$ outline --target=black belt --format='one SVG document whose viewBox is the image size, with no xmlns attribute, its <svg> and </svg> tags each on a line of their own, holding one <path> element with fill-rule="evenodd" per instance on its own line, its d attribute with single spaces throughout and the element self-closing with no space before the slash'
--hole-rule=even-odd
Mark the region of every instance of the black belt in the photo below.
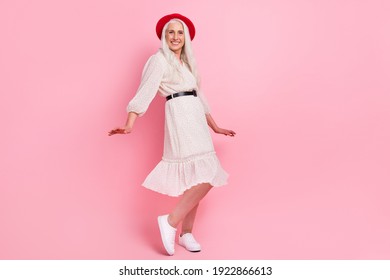
<svg viewBox="0 0 390 280">
<path fill-rule="evenodd" d="M 192 91 L 181 92 L 175 93 L 166 97 L 166 99 L 167 101 L 173 98 L 179 97 L 182 96 L 187 96 L 192 95 L 196 97 L 197 95 L 196 90 L 192 90 Z"/>
</svg>

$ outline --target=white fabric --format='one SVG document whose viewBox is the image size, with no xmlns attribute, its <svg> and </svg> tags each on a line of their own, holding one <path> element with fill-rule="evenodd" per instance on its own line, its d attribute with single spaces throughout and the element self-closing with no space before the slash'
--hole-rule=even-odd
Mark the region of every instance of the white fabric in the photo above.
<svg viewBox="0 0 390 280">
<path fill-rule="evenodd" d="M 198 97 L 186 96 L 171 99 L 165 103 L 165 130 L 163 158 L 147 177 L 143 183 L 145 187 L 163 194 L 174 196 L 180 195 L 186 190 L 200 183 L 209 183 L 213 186 L 221 186 L 227 183 L 228 174 L 223 170 L 215 153 L 205 114 L 209 113 L 209 108 L 203 95 Z M 199 92 L 195 78 L 185 65 L 181 66 L 182 79 L 176 81 L 168 80 L 169 65 L 162 53 L 158 52 L 147 61 L 144 69 L 140 86 L 135 96 L 129 103 L 127 107 L 128 112 L 135 112 L 141 115 L 145 113 L 150 103 L 158 91 L 164 97 L 177 92 L 190 91 L 195 89 Z"/>
<path fill-rule="evenodd" d="M 173 255 L 175 251 L 175 244 L 176 228 L 173 227 L 169 224 L 168 219 L 168 215 L 158 216 L 158 223 L 161 237 L 164 247 L 169 255 Z"/>
<path fill-rule="evenodd" d="M 129 103 L 127 107 L 127 112 L 135 112 L 141 116 L 145 113 L 149 105 L 157 93 L 158 91 L 161 96 L 165 97 L 177 92 L 189 91 L 195 88 L 200 98 L 206 114 L 210 112 L 209 106 L 201 90 L 197 88 L 197 84 L 195 78 L 185 65 L 182 66 L 182 71 L 183 79 L 172 81 L 171 75 L 168 74 L 170 66 L 162 53 L 159 51 L 150 57 L 144 67 L 142 75 L 142 80 L 134 98 Z"/>
<path fill-rule="evenodd" d="M 184 247 L 189 251 L 193 252 L 197 252 L 201 251 L 201 245 L 197 242 L 192 234 L 193 233 L 185 233 L 184 235 L 180 236 L 179 237 L 179 245 L 183 246 Z"/>
</svg>

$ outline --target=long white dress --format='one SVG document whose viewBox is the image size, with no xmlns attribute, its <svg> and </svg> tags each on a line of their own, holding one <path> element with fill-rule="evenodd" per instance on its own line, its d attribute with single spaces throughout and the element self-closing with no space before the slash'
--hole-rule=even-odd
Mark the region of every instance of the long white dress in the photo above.
<svg viewBox="0 0 390 280">
<path fill-rule="evenodd" d="M 141 82 L 136 94 L 127 107 L 127 112 L 134 112 L 142 116 L 157 93 L 164 97 L 179 92 L 189 91 L 196 89 L 199 97 L 189 96 L 184 96 L 171 99 L 165 103 L 165 124 L 164 149 L 162 159 L 146 178 L 142 185 L 147 188 L 171 196 L 178 196 L 191 187 L 201 183 L 209 183 L 215 187 L 225 185 L 229 176 L 221 166 L 215 152 L 205 114 L 209 113 L 209 108 L 204 97 L 197 87 L 196 79 L 186 66 L 182 65 L 180 69 L 182 79 L 175 81 L 168 77 L 169 65 L 162 52 L 158 52 L 150 57 L 143 70 Z"/>
</svg>

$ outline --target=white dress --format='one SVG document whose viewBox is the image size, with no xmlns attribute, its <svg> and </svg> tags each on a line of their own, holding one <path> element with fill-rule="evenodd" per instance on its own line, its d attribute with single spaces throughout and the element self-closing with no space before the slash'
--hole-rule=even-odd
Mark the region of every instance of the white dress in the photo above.
<svg viewBox="0 0 390 280">
<path fill-rule="evenodd" d="M 182 79 L 175 81 L 168 79 L 169 64 L 162 53 L 159 51 L 150 57 L 143 70 L 141 82 L 136 94 L 127 107 L 127 112 L 134 112 L 142 116 L 158 91 L 164 97 L 179 92 L 197 90 L 198 97 L 190 96 L 183 96 L 171 99 L 165 103 L 165 124 L 164 149 L 162 159 L 146 178 L 142 185 L 147 188 L 171 196 L 178 196 L 191 187 L 201 183 L 209 183 L 213 186 L 221 186 L 227 183 L 228 174 L 222 168 L 216 155 L 212 141 L 205 114 L 210 113 L 206 100 L 197 87 L 196 79 L 186 66 L 182 65 L 180 69 Z"/>
</svg>

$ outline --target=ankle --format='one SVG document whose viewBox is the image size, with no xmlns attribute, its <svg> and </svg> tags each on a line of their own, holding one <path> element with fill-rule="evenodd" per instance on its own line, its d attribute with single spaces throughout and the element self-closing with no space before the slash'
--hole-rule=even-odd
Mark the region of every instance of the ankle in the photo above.
<svg viewBox="0 0 390 280">
<path fill-rule="evenodd" d="M 190 230 L 182 230 L 182 233 L 181 231 L 180 237 L 184 235 L 184 234 L 191 233 L 193 232 Z"/>
<path fill-rule="evenodd" d="M 173 221 L 175 220 L 173 219 L 171 214 L 169 214 L 167 218 L 168 223 L 171 227 L 176 228 L 177 228 L 177 224 Z"/>
</svg>

